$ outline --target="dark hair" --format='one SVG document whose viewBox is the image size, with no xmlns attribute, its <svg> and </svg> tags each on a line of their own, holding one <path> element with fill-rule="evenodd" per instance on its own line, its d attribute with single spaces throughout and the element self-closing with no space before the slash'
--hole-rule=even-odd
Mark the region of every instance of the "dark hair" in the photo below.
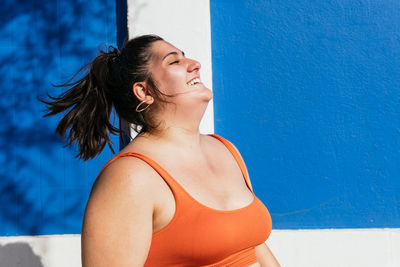
<svg viewBox="0 0 400 267">
<path fill-rule="evenodd" d="M 113 152 L 114 152 L 109 134 L 122 134 L 122 130 L 114 127 L 110 121 L 110 115 L 114 106 L 119 117 L 134 125 L 134 130 L 138 133 L 148 132 L 156 128 L 149 115 L 149 108 L 141 112 L 136 112 L 136 107 L 140 102 L 134 94 L 132 88 L 135 82 L 145 82 L 149 85 L 150 93 L 158 103 L 168 102 L 162 97 L 167 95 L 158 90 L 149 69 L 149 64 L 153 55 L 151 48 L 153 42 L 163 40 L 162 38 L 156 35 L 141 35 L 124 43 L 121 51 L 110 45 L 107 51 L 99 50 L 100 54 L 89 63 L 83 67 L 67 82 L 55 87 L 64 87 L 69 89 L 56 98 L 47 94 L 51 101 L 40 99 L 40 101 L 48 105 L 45 117 L 62 112 L 66 112 L 56 128 L 56 132 L 64 138 L 69 128 L 69 135 L 65 138 L 70 146 L 76 142 L 80 148 L 77 157 L 86 160 L 93 158 L 101 152 L 107 143 Z M 75 77 L 83 71 L 87 71 L 82 79 L 74 81 Z"/>
</svg>

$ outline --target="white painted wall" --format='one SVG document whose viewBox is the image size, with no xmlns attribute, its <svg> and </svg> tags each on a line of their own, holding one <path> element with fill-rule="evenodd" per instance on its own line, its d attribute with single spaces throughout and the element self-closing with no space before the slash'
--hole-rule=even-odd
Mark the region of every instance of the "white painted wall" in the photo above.
<svg viewBox="0 0 400 267">
<path fill-rule="evenodd" d="M 336 229 L 334 230 L 274 230 L 267 242 L 283 267 L 400 267 L 400 229 Z"/>
<path fill-rule="evenodd" d="M 212 90 L 211 42 L 209 0 L 170 0 L 166 1 L 154 0 L 128 0 L 128 30 L 130 38 L 144 34 L 157 34 L 184 52 L 187 57 L 198 60 L 202 66 L 200 72 L 202 83 Z M 213 103 L 211 100 L 200 125 L 200 132 L 205 134 L 214 133 L 213 110 Z"/>
<path fill-rule="evenodd" d="M 81 266 L 81 252 L 80 235 L 49 235 L 47 236 L 26 236 L 4 237 L 0 237 L 0 267 L 76 267 Z"/>
<path fill-rule="evenodd" d="M 340 230 L 273 230 L 267 243 L 283 267 L 400 267 L 400 229 L 346 229 Z M 38 236 L 0 237 L 0 267 L 80 267 L 80 235 L 52 235 L 48 236 Z"/>
</svg>

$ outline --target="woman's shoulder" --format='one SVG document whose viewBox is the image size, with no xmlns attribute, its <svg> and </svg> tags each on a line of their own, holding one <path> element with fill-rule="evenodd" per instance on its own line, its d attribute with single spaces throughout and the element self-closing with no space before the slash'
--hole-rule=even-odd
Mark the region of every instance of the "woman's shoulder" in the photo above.
<svg viewBox="0 0 400 267">
<path fill-rule="evenodd" d="M 131 157 L 120 157 L 107 166 L 100 175 L 93 187 L 85 209 L 84 217 L 82 227 L 82 247 L 86 252 L 91 251 L 97 251 L 114 255 L 118 255 L 121 250 L 125 252 L 144 248 L 143 243 L 147 249 L 151 242 L 152 216 L 153 216 L 155 200 L 151 183 L 151 173 L 148 174 L 146 165 L 138 159 Z M 115 249 L 115 244 L 124 244 L 122 248 Z M 141 247 L 135 248 L 139 243 Z M 138 242 L 131 242 L 133 240 Z"/>
<path fill-rule="evenodd" d="M 220 145 L 219 151 L 223 151 L 226 158 L 230 158 L 233 157 L 239 166 L 243 169 L 246 174 L 247 177 L 249 177 L 248 171 L 244 160 L 238 148 L 228 139 L 219 135 L 213 134 L 208 136 L 208 138 L 214 139 L 214 142 L 220 142 L 219 147 Z M 251 183 L 250 178 L 248 178 L 248 182 L 251 188 Z M 222 157 L 222 154 L 217 155 Z"/>
<path fill-rule="evenodd" d="M 240 156 L 240 153 L 238 149 L 231 140 L 227 138 L 220 135 L 214 134 L 208 134 L 204 136 L 206 137 L 205 138 L 216 144 L 218 143 L 225 146 L 225 149 L 227 149 L 231 151 L 231 152 L 233 151 L 239 154 Z"/>
<path fill-rule="evenodd" d="M 150 165 L 145 162 L 140 158 L 129 155 L 131 153 L 120 153 L 111 159 L 103 168 L 93 184 L 91 194 L 100 193 L 105 193 L 115 191 L 122 192 L 126 191 L 131 193 L 137 191 L 143 192 L 144 191 L 150 193 L 152 187 L 157 178 L 157 174 Z"/>
</svg>

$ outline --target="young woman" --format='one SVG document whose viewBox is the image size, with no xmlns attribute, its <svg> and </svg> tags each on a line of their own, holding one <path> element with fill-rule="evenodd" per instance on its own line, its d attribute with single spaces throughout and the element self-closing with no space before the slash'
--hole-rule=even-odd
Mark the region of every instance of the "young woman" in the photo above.
<svg viewBox="0 0 400 267">
<path fill-rule="evenodd" d="M 82 229 L 82 262 L 84 267 L 161 266 L 280 266 L 265 243 L 271 231 L 271 219 L 267 209 L 253 193 L 245 165 L 237 149 L 228 140 L 216 135 L 204 135 L 199 133 L 200 121 L 213 94 L 200 80 L 200 63 L 186 57 L 182 51 L 155 35 L 143 35 L 127 41 L 121 51 L 111 47 L 107 53 L 103 51 L 90 63 L 88 74 L 77 82 L 65 84 L 70 89 L 58 97 L 51 97 L 53 101 L 42 101 L 49 105 L 49 115 L 67 111 L 57 127 L 57 132 L 63 136 L 69 128 L 69 144 L 76 142 L 79 146 L 79 156 L 84 160 L 92 158 L 101 152 L 106 144 L 110 145 L 109 133 L 119 133 L 108 120 L 113 106 L 120 118 L 134 125 L 138 135 L 121 151 L 104 166 L 94 184 L 86 207 Z"/>
</svg>

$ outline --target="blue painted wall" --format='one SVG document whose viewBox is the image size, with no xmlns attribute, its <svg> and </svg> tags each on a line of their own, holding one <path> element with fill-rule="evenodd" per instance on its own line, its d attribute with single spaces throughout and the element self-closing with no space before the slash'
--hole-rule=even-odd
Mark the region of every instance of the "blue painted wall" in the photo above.
<svg viewBox="0 0 400 267">
<path fill-rule="evenodd" d="M 84 209 L 91 185 L 101 167 L 112 155 L 108 149 L 94 160 L 84 163 L 74 158 L 77 148 L 63 148 L 63 141 L 53 133 L 60 117 L 42 118 L 44 111 L 44 105 L 37 101 L 37 97 L 44 97 L 47 91 L 54 95 L 60 93 L 60 89 L 55 89 L 50 85 L 63 82 L 97 54 L 99 44 L 116 45 L 116 10 L 115 1 L 111 0 L 102 1 L 98 0 L 84 1 L 73 0 L 39 1 L 25 0 L 21 1 L 3 0 L 0 12 L 1 23 L 0 34 L 0 86 L 1 90 L 0 107 L 1 114 L 0 121 L 0 163 L 2 167 L 0 171 L 0 235 L 21 235 L 79 233 Z M 115 147 L 118 151 L 118 138 L 114 138 Z"/>
<path fill-rule="evenodd" d="M 211 1 L 214 106 L 216 133 L 225 136 L 237 145 L 246 161 L 256 193 L 268 207 L 273 217 L 274 228 L 400 227 L 400 90 L 400 1 L 338 1 L 329 3 L 314 1 Z M 21 235 L 79 233 L 84 209 L 91 185 L 100 168 L 112 155 L 108 149 L 94 160 L 84 163 L 74 158 L 77 148 L 64 148 L 62 140 L 53 133 L 60 116 L 43 119 L 44 106 L 36 100 L 47 92 L 54 94 L 61 93 L 50 84 L 64 82 L 81 66 L 95 56 L 99 44 L 117 44 L 115 1 L 94 0 L 18 1 L 5 0 L 0 11 L 1 24 L 0 33 L 0 85 L 2 96 L 0 100 L 0 164 L 0 235 Z M 118 149 L 118 138 L 114 138 L 115 148 Z M 124 34 L 119 34 L 118 43 L 122 41 Z"/>
<path fill-rule="evenodd" d="M 274 228 L 286 229 L 317 228 L 400 227 L 400 11 L 400 2 L 396 0 L 324 1 L 243 1 L 210 0 L 211 17 L 214 103 L 216 133 L 227 137 L 238 146 L 248 166 L 255 192 L 268 207 L 272 215 Z"/>
</svg>

